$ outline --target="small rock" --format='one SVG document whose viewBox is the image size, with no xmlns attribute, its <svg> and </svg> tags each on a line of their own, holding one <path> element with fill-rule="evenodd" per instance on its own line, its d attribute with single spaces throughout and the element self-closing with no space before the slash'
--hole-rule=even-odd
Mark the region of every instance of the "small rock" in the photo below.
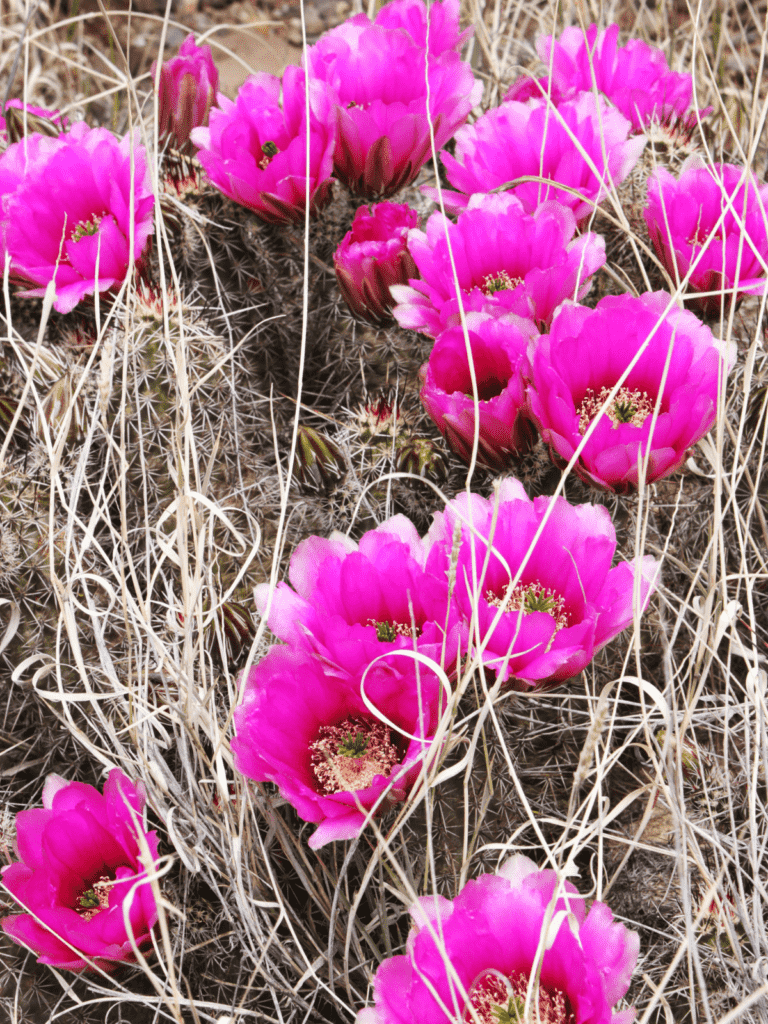
<svg viewBox="0 0 768 1024">
<path fill-rule="evenodd" d="M 165 44 L 167 50 L 173 52 L 177 50 L 184 41 L 189 33 L 178 27 L 169 25 L 167 30 Z"/>
<path fill-rule="evenodd" d="M 305 5 L 305 23 L 307 36 L 319 36 L 323 32 L 325 27 L 323 21 L 320 16 L 317 8 L 314 4 L 310 3 Z"/>
</svg>

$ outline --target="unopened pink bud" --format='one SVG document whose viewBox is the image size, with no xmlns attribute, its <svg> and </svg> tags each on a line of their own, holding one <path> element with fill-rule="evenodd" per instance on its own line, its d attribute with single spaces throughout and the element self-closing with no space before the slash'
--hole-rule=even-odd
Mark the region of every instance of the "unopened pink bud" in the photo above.
<svg viewBox="0 0 768 1024">
<path fill-rule="evenodd" d="M 195 44 L 194 36 L 190 34 L 181 46 L 177 57 L 163 63 L 160 70 L 159 85 L 159 135 L 161 143 L 167 141 L 176 149 L 187 147 L 192 129 L 206 125 L 211 107 L 215 103 L 218 86 L 218 72 L 213 61 L 210 47 Z M 154 79 L 156 66 L 153 62 L 152 73 Z"/>
<path fill-rule="evenodd" d="M 391 309 L 395 302 L 390 293 L 390 285 L 406 285 L 410 279 L 418 277 L 416 266 L 407 248 L 408 230 L 418 226 L 418 214 L 405 204 L 382 203 L 369 207 L 360 207 L 356 213 L 351 228 L 335 252 L 334 261 L 339 288 L 352 313 L 377 325 L 391 321 Z"/>
</svg>

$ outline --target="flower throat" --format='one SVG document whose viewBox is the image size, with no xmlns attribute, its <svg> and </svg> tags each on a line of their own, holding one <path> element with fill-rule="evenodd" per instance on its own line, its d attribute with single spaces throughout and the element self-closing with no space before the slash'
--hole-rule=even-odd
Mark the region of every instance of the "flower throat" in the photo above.
<svg viewBox="0 0 768 1024">
<path fill-rule="evenodd" d="M 88 921 L 109 906 L 109 890 L 113 883 L 113 879 L 106 875 L 101 875 L 90 888 L 84 890 L 77 899 L 75 909 L 84 921 Z"/>
<path fill-rule="evenodd" d="M 592 421 L 601 413 L 611 420 L 613 429 L 617 429 L 622 423 L 641 428 L 653 408 L 653 401 L 645 391 L 633 390 L 624 387 L 620 388 L 612 400 L 608 401 L 612 388 L 603 387 L 596 396 L 592 389 L 587 389 L 579 410 L 579 434 L 584 435 Z"/>
<path fill-rule="evenodd" d="M 525 1005 L 529 980 L 523 974 L 510 978 L 491 968 L 481 974 L 471 988 L 467 1008 L 464 1015 L 464 1022 L 479 1020 L 481 1024 L 525 1024 L 529 1021 L 535 1021 L 539 1024 L 573 1024 L 575 1017 L 568 1009 L 565 994 L 558 990 L 549 991 L 540 986 L 538 994 L 538 1013 L 532 1007 L 529 1016 L 525 1017 Z M 474 1017 L 470 1011 L 470 1007 L 475 1011 Z"/>
<path fill-rule="evenodd" d="M 311 766 L 322 792 L 328 795 L 339 792 L 352 791 L 369 788 L 377 774 L 387 776 L 400 758 L 397 749 L 391 741 L 389 728 L 377 720 L 369 720 L 361 716 L 351 716 L 338 724 L 320 727 L 318 738 L 310 744 Z"/>
</svg>

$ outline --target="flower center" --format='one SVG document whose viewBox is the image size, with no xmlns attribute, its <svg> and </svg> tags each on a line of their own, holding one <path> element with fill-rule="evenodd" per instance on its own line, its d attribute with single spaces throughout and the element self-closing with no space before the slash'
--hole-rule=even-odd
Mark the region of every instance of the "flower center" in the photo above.
<svg viewBox="0 0 768 1024">
<path fill-rule="evenodd" d="M 278 154 L 279 150 L 276 144 L 272 141 L 267 141 L 261 145 L 261 150 L 263 154 L 261 161 L 259 163 L 259 168 L 263 170 L 267 167 L 273 158 Z"/>
<path fill-rule="evenodd" d="M 388 775 L 400 758 L 397 749 L 391 741 L 389 728 L 377 720 L 370 720 L 357 716 L 351 716 L 336 725 L 320 727 L 318 738 L 310 744 L 311 766 L 322 792 L 327 795 L 339 792 L 353 791 L 368 788 L 376 775 Z"/>
<path fill-rule="evenodd" d="M 77 242 L 85 236 L 90 236 L 95 235 L 98 231 L 99 226 L 104 215 L 94 214 L 86 220 L 81 220 L 75 227 L 72 232 L 70 237 L 73 242 Z"/>
<path fill-rule="evenodd" d="M 506 270 L 502 270 L 497 273 L 488 275 L 483 279 L 482 291 L 487 295 L 491 295 L 498 291 L 511 290 L 523 283 L 523 278 L 512 278 Z"/>
<path fill-rule="evenodd" d="M 612 389 L 603 387 L 596 396 L 591 388 L 587 390 L 579 410 L 579 431 L 581 435 L 585 434 L 590 424 L 601 412 L 611 420 L 615 430 L 621 424 L 628 424 L 640 428 L 653 409 L 653 401 L 645 391 L 633 390 L 621 387 L 612 400 L 606 403 Z"/>
<path fill-rule="evenodd" d="M 399 636 L 411 638 L 413 632 L 411 625 L 398 622 L 392 622 L 385 620 L 380 621 L 370 618 L 365 623 L 365 625 L 374 626 L 376 630 L 378 640 L 382 642 L 395 642 Z M 415 635 L 418 637 L 421 633 L 420 627 L 415 626 Z"/>
<path fill-rule="evenodd" d="M 84 890 L 77 899 L 75 909 L 81 916 L 84 921 L 89 921 L 101 911 L 109 907 L 109 891 L 114 882 L 109 876 L 103 875 L 89 888 Z"/>
<path fill-rule="evenodd" d="M 464 1017 L 465 1022 L 474 1021 L 469 1007 L 474 1009 L 477 1019 L 483 1024 L 523 1024 L 526 1020 L 524 1013 L 528 984 L 528 980 L 523 974 L 510 979 L 497 970 L 489 969 L 478 976 L 470 990 L 467 1008 Z M 549 991 L 540 987 L 538 995 L 538 1012 L 533 1008 L 528 1020 L 534 1020 L 539 1024 L 572 1024 L 575 1018 L 568 1008 L 565 994 L 558 990 Z"/>
<path fill-rule="evenodd" d="M 530 584 L 518 584 L 507 597 L 505 590 L 500 596 L 490 589 L 484 597 L 489 604 L 506 612 L 521 612 L 525 615 L 534 612 L 541 612 L 551 615 L 555 621 L 557 631 L 569 625 L 569 617 L 565 607 L 564 598 L 553 590 L 545 587 L 538 582 L 534 582 Z"/>
</svg>

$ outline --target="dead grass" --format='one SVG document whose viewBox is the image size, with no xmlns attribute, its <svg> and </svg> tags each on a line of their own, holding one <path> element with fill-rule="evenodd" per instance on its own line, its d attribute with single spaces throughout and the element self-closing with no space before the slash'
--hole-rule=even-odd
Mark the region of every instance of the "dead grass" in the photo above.
<svg viewBox="0 0 768 1024">
<path fill-rule="evenodd" d="M 76 979 L 35 965 L 32 957 L 0 938 L 0 1016 L 14 1023 L 48 1021 L 349 1021 L 370 997 L 370 978 L 381 959 L 403 949 L 412 899 L 431 890 L 452 896 L 465 881 L 517 850 L 568 875 L 641 933 L 641 957 L 630 994 L 641 1022 L 768 1021 L 766 655 L 768 596 L 765 457 L 768 372 L 764 347 L 764 302 L 749 301 L 712 329 L 739 346 L 717 425 L 694 453 L 685 472 L 632 498 L 608 500 L 624 559 L 647 553 L 664 558 L 663 584 L 640 628 L 614 641 L 577 680 L 547 695 L 498 694 L 469 665 L 444 719 L 445 752 L 413 799 L 352 842 L 310 852 L 305 827 L 269 786 L 248 785 L 234 772 L 229 744 L 238 673 L 258 660 L 270 642 L 262 622 L 236 662 L 216 654 L 225 648 L 221 610 L 230 601 L 251 609 L 254 584 L 283 576 L 292 547 L 309 533 L 359 532 L 402 509 L 425 530 L 431 510 L 464 486 L 466 471 L 443 450 L 417 401 L 416 369 L 429 351 L 423 340 L 396 330 L 379 332 L 349 322 L 328 268 L 354 207 L 341 195 L 305 239 L 301 232 L 274 232 L 202 187 L 162 203 L 154 249 L 154 305 L 130 286 L 113 305 L 64 318 L 4 293 L 0 395 L 22 402 L 13 437 L 1 442 L 0 499 L 0 855 L 10 850 L 12 813 L 38 803 L 49 770 L 93 783 L 113 764 L 148 783 L 151 824 L 162 833 L 161 918 L 155 949 L 140 968 Z M 694 142 L 705 157 L 746 162 L 766 175 L 765 3 L 570 5 L 475 1 L 466 8 L 477 29 L 469 53 L 492 104 L 520 68 L 534 66 L 537 33 L 600 17 L 665 49 L 674 69 L 694 71 L 698 104 L 716 107 Z M 19 56 L 10 92 L 125 131 L 129 115 L 153 148 L 151 84 L 125 57 L 125 12 L 108 15 L 123 27 L 97 56 L 84 14 L 69 18 L 44 3 L 30 9 L 14 0 L 3 7 L 0 65 L 4 81 Z M 638 290 L 661 281 L 638 215 L 643 179 L 635 175 L 633 189 L 606 202 L 609 267 L 588 302 L 624 281 Z M 334 481 L 297 484 L 289 459 L 299 420 L 334 439 L 345 462 Z M 382 388 L 404 405 L 397 436 L 371 439 L 358 426 L 355 408 Z M 535 452 L 519 471 L 531 491 L 595 500 L 575 477 L 561 483 Z M 435 443 L 435 462 L 426 482 L 398 475 L 401 447 L 415 437 Z M 52 388 L 67 387 L 59 416 L 40 426 Z M 643 172 L 671 153 L 649 148 Z M 477 471 L 471 486 L 488 494 L 491 480 Z M 424 202 L 413 188 L 402 201 Z"/>
</svg>

